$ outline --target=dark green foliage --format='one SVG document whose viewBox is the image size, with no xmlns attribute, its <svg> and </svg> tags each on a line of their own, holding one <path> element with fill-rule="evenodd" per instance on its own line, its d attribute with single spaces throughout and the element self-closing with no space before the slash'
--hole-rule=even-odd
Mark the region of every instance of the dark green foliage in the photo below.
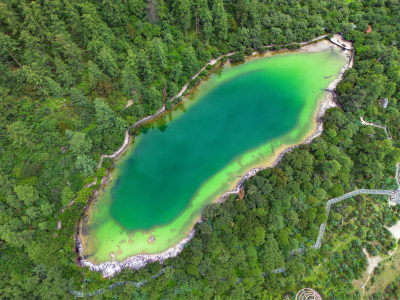
<svg viewBox="0 0 400 300">
<path fill-rule="evenodd" d="M 243 62 L 245 58 L 245 54 L 242 52 L 237 52 L 230 57 L 230 61 L 234 63 L 237 62 Z"/>
<path fill-rule="evenodd" d="M 290 50 L 295 50 L 300 48 L 302 46 L 299 44 L 291 44 L 286 47 Z"/>
</svg>

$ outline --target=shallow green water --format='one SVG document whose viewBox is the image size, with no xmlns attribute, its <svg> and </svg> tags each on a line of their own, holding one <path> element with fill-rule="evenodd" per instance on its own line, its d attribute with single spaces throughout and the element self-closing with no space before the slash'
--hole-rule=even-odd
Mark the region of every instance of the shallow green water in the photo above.
<svg viewBox="0 0 400 300">
<path fill-rule="evenodd" d="M 326 51 L 318 53 L 276 55 L 271 58 L 256 59 L 236 67 L 225 67 L 221 74 L 213 76 L 200 87 L 193 100 L 184 104 L 186 112 L 176 111 L 169 114 L 161 126 L 144 129 L 136 139 L 134 147 L 119 164 L 112 182 L 91 210 L 89 221 L 89 236 L 84 240 L 85 254 L 97 262 L 109 260 L 112 251 L 119 260 L 138 253 L 158 253 L 175 244 L 185 236 L 205 205 L 211 202 L 231 187 L 243 173 L 263 162 L 282 146 L 296 143 L 303 139 L 312 128 L 314 112 L 325 88 L 334 79 L 346 60 L 338 52 Z M 147 242 L 150 235 L 155 237 L 155 243 Z"/>
</svg>

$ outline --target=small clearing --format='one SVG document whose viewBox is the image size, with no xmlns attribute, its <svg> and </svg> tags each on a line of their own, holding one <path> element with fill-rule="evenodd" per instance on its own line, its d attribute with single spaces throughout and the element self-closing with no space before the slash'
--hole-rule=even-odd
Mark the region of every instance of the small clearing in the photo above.
<svg viewBox="0 0 400 300">
<path fill-rule="evenodd" d="M 368 267 L 367 270 L 369 274 L 372 274 L 374 270 L 379 264 L 380 260 L 381 262 L 383 258 L 380 255 L 376 256 L 370 256 L 366 250 L 367 249 L 363 248 L 363 251 L 367 258 L 368 263 Z"/>
<path fill-rule="evenodd" d="M 400 239 L 400 221 L 398 221 L 394 226 L 390 227 L 386 227 L 392 234 L 395 239 Z"/>
</svg>

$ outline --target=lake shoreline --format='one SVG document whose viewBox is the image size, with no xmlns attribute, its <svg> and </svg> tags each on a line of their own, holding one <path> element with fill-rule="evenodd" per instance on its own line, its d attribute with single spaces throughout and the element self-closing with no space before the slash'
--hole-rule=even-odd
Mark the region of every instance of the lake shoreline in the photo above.
<svg viewBox="0 0 400 300">
<path fill-rule="evenodd" d="M 256 174 L 260 170 L 278 165 L 284 154 L 291 151 L 299 145 L 309 143 L 323 132 L 322 117 L 328 108 L 337 106 L 334 100 L 335 95 L 334 90 L 342 78 L 345 71 L 352 66 L 353 60 L 353 52 L 345 49 L 345 54 L 348 59 L 346 64 L 340 71 L 338 76 L 334 81 L 330 83 L 327 89 L 330 92 L 326 93 L 323 98 L 318 101 L 318 107 L 315 111 L 313 119 L 313 125 L 302 141 L 291 145 L 283 145 L 277 149 L 276 154 L 271 157 L 260 166 L 259 164 L 246 173 L 235 182 L 231 184 L 226 192 L 214 202 L 223 202 L 231 194 L 237 194 L 240 190 L 245 180 Z M 113 260 L 98 264 L 96 264 L 88 260 L 82 259 L 83 255 L 83 247 L 79 237 L 79 226 L 75 237 L 77 257 L 77 262 L 83 267 L 87 267 L 94 271 L 100 271 L 106 277 L 112 276 L 119 272 L 124 268 L 129 268 L 138 269 L 150 262 L 158 261 L 163 262 L 165 259 L 176 256 L 181 252 L 185 244 L 193 237 L 195 232 L 193 228 L 194 224 L 202 220 L 200 215 L 191 226 L 192 229 L 187 237 L 165 251 L 158 254 L 151 254 L 135 255 L 120 261 Z M 323 40 L 318 42 L 312 42 L 295 51 L 289 52 L 319 52 L 333 47 L 331 43 L 327 40 Z M 290 51 L 282 50 L 284 51 L 269 51 L 263 54 L 254 54 L 247 57 L 246 60 L 256 57 L 265 57 Z M 118 153 L 119 154 L 112 158 L 116 158 L 126 151 L 127 142 L 113 154 Z M 85 216 L 87 211 L 92 203 L 88 203 L 83 213 L 79 223 Z M 135 128 L 145 122 L 150 121 L 150 118 L 142 122 L 131 127 Z M 160 115 L 161 108 L 157 113 L 156 117 Z"/>
</svg>

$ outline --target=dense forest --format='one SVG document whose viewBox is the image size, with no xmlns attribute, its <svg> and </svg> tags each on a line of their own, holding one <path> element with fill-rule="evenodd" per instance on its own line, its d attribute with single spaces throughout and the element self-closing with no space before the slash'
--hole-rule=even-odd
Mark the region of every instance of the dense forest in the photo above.
<svg viewBox="0 0 400 300">
<path fill-rule="evenodd" d="M 306 286 L 316 288 L 324 298 L 334 299 L 361 295 L 353 289 L 352 281 L 365 272 L 367 261 L 361 249 L 366 248 L 371 253 L 385 253 L 396 244 L 384 226 L 395 224 L 400 209 L 386 207 L 382 196 L 358 196 L 332 209 L 323 248 L 292 255 L 290 249 L 313 245 L 320 225 L 326 220 L 325 205 L 327 200 L 357 188 L 397 188 L 394 176 L 396 163 L 400 160 L 400 102 L 400 55 L 399 51 L 400 5 L 399 0 L 300 0 L 111 0 L 37 0 L 7 0 L 0 2 L 0 299 L 55 299 L 72 297 L 67 290 L 91 291 L 121 280 L 139 281 L 147 278 L 149 283 L 138 289 L 132 285 L 121 286 L 103 294 L 106 299 L 156 298 L 235 299 L 278 299 Z M 303 145 L 286 155 L 277 167 L 262 171 L 245 183 L 243 200 L 233 196 L 222 204 L 205 207 L 202 223 L 196 225 L 196 234 L 180 255 L 166 261 L 163 276 L 150 280 L 164 266 L 154 263 L 139 270 L 125 270 L 110 280 L 76 265 L 73 238 L 78 220 L 89 197 L 113 163 L 108 160 L 97 170 L 100 154 L 111 153 L 121 145 L 127 128 L 145 116 L 154 113 L 172 96 L 209 60 L 231 51 L 237 51 L 241 56 L 254 50 L 266 51 L 264 45 L 280 45 L 309 40 L 321 34 L 340 32 L 355 46 L 355 63 L 337 87 L 337 98 L 340 108 L 331 109 L 324 117 L 324 133 L 310 144 Z M 368 121 L 386 125 L 393 139 L 389 141 L 382 129 L 361 125 L 360 115 Z M 287 267 L 287 272 L 280 274 L 262 272 L 280 267 Z M 61 209 L 75 197 L 75 203 L 61 214 Z M 383 98 L 389 99 L 388 106 L 385 110 L 379 101 Z M 392 283 L 386 290 L 396 295 L 398 291 Z M 82 188 L 97 177 L 96 187 Z M 56 232 L 57 219 L 61 219 L 62 227 Z M 373 31 L 365 33 L 370 24 Z M 336 246 L 339 239 L 344 246 Z M 126 107 L 129 99 L 133 104 Z"/>
</svg>

